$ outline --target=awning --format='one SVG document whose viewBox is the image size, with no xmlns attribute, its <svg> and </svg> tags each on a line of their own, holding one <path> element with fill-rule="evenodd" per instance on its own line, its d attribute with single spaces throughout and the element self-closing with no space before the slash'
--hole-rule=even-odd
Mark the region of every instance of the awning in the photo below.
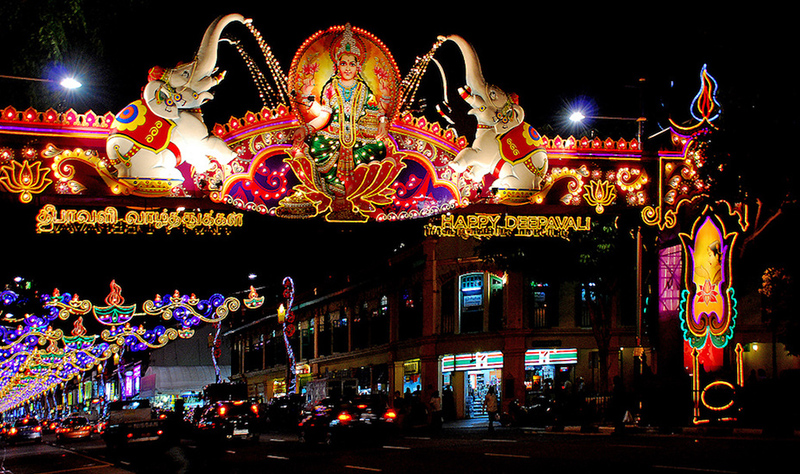
<svg viewBox="0 0 800 474">
<path fill-rule="evenodd" d="M 189 391 L 201 391 L 204 386 L 216 382 L 216 374 L 213 366 L 150 366 L 140 381 L 140 397 L 151 397 L 158 393 L 163 394 L 178 394 Z M 220 366 L 220 376 L 221 380 L 229 378 L 231 374 L 231 366 Z"/>
</svg>

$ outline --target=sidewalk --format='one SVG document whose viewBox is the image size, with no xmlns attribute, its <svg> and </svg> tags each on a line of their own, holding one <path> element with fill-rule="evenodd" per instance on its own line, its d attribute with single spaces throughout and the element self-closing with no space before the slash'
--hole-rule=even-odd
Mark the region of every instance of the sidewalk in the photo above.
<svg viewBox="0 0 800 474">
<path fill-rule="evenodd" d="M 552 426 L 541 427 L 503 426 L 496 422 L 494 426 L 495 433 L 510 432 L 539 433 L 567 433 L 589 435 L 625 435 L 648 434 L 704 436 L 746 436 L 769 437 L 770 435 L 760 428 L 729 427 L 695 426 L 677 427 L 673 430 L 667 431 L 651 426 L 644 427 L 632 425 L 627 425 L 620 431 L 609 425 L 592 425 L 590 429 L 585 429 L 580 426 L 565 426 L 559 429 Z M 488 420 L 484 418 L 472 418 L 444 422 L 442 429 L 447 430 L 461 430 L 473 432 L 483 431 L 488 433 Z M 795 430 L 792 435 L 781 436 L 787 439 L 791 437 L 800 439 L 800 430 Z"/>
</svg>

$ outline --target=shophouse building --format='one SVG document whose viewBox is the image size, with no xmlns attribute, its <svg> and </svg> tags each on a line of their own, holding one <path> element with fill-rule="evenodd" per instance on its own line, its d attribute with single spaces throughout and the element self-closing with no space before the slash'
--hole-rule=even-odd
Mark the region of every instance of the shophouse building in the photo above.
<svg viewBox="0 0 800 474">
<path fill-rule="evenodd" d="M 567 270 L 556 271 L 504 269 L 480 254 L 480 241 L 474 239 L 422 237 L 404 250 L 365 268 L 363 272 L 322 291 L 315 281 L 295 281 L 298 289 L 294 311 L 296 328 L 290 339 L 296 359 L 300 393 L 309 379 L 347 379 L 361 393 L 427 392 L 431 390 L 454 390 L 458 417 L 472 417 L 481 413 L 483 396 L 490 385 L 495 385 L 504 401 L 519 400 L 584 382 L 586 390 L 596 391 L 601 388 L 597 344 L 585 298 L 592 293 L 589 282 L 581 282 Z M 266 312 L 225 332 L 233 347 L 232 378 L 247 381 L 251 395 L 267 399 L 285 394 L 287 373 L 285 344 L 277 315 Z M 633 297 L 626 303 L 622 297 L 608 328 L 613 349 L 608 377 L 619 375 L 631 378 L 636 326 Z M 618 292 L 633 295 L 633 271 L 628 281 L 622 282 Z M 556 259 L 542 258 L 543 266 Z"/>
</svg>

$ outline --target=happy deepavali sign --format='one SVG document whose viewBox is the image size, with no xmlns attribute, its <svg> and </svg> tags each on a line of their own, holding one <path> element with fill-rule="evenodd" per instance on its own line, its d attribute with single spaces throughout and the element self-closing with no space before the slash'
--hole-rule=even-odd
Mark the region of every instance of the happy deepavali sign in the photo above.
<svg viewBox="0 0 800 474">
<path fill-rule="evenodd" d="M 425 236 L 470 238 L 483 239 L 498 237 L 554 237 L 568 240 L 573 232 L 587 232 L 591 230 L 591 218 L 578 216 L 547 216 L 525 215 L 509 215 L 476 213 L 465 215 L 441 215 L 438 225 L 432 222 L 427 224 L 424 229 Z"/>
</svg>

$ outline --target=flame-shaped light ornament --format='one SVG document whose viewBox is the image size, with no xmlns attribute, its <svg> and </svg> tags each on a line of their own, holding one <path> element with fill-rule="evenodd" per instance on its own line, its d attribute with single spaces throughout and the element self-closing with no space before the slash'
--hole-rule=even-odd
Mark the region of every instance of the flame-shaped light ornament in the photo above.
<svg viewBox="0 0 800 474">
<path fill-rule="evenodd" d="M 700 89 L 694 99 L 690 110 L 693 118 L 698 122 L 688 127 L 682 127 L 670 119 L 672 127 L 684 133 L 692 134 L 701 129 L 706 128 L 711 128 L 716 129 L 713 123 L 720 115 L 722 110 L 721 106 L 716 97 L 718 86 L 717 82 L 708 72 L 707 65 L 703 65 L 700 75 L 701 83 Z"/>
</svg>

